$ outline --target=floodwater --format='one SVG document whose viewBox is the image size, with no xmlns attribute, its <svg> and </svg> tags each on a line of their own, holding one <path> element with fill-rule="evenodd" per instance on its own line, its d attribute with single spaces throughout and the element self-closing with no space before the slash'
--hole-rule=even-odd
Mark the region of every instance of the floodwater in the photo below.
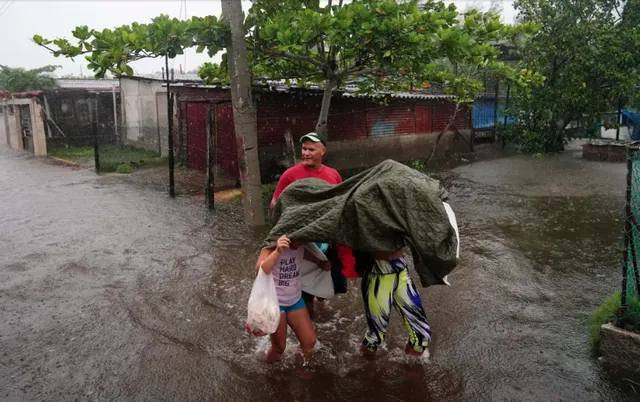
<svg viewBox="0 0 640 402">
<path fill-rule="evenodd" d="M 188 198 L 169 199 L 162 191 L 136 184 L 135 177 L 97 176 L 89 170 L 75 170 L 0 147 L 0 400 L 15 401 L 121 400 L 204 401 L 272 400 L 285 401 L 445 401 L 490 400 L 546 401 L 620 401 L 638 398 L 631 383 L 602 369 L 591 349 L 585 328 L 588 315 L 619 285 L 625 164 L 607 164 L 582 161 L 578 152 L 540 159 L 519 156 L 475 162 L 436 174 L 448 188 L 461 230 L 461 263 L 451 275 L 452 287 L 437 286 L 421 290 L 434 335 L 429 357 L 412 363 L 401 353 L 406 340 L 400 317 L 394 314 L 387 344 L 377 362 L 364 361 L 357 352 L 365 325 L 357 281 L 350 282 L 350 292 L 327 302 L 316 323 L 319 342 L 312 374 L 300 376 L 293 363 L 295 341 L 291 340 L 283 363 L 267 367 L 262 361 L 267 339 L 250 337 L 243 332 L 258 237 L 241 227 L 242 215 L 238 203 L 219 204 L 215 213 L 209 216 L 199 202 Z"/>
</svg>

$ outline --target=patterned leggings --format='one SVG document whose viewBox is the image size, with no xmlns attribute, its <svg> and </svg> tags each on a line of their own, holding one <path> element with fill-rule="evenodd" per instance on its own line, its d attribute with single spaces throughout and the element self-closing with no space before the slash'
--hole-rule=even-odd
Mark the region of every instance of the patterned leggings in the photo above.
<svg viewBox="0 0 640 402">
<path fill-rule="evenodd" d="M 384 340 L 388 327 L 391 309 L 394 305 L 402 316 L 409 335 L 409 343 L 416 352 L 422 353 L 428 345 L 431 338 L 431 331 L 422 305 L 421 298 L 406 269 L 398 273 L 386 274 L 365 273 L 362 279 L 362 292 L 368 327 L 363 343 L 368 350 L 375 351 Z"/>
</svg>

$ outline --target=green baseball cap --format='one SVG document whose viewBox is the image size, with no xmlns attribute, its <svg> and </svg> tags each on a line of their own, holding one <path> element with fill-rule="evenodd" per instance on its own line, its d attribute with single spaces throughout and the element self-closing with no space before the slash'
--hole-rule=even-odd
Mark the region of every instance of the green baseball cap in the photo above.
<svg viewBox="0 0 640 402">
<path fill-rule="evenodd" d="M 325 141 L 319 134 L 314 132 L 309 132 L 311 133 L 306 134 L 300 138 L 299 142 L 302 143 L 306 141 L 310 141 L 316 143 L 320 142 L 324 145 L 326 146 L 326 142 Z"/>
</svg>

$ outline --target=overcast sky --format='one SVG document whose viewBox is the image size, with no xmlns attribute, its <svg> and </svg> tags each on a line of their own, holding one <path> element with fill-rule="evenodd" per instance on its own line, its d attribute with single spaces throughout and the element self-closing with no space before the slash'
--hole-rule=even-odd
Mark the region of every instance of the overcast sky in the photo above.
<svg viewBox="0 0 640 402">
<path fill-rule="evenodd" d="M 93 75 L 86 68 L 86 62 L 81 56 L 74 61 L 61 57 L 56 59 L 44 49 L 37 46 L 30 40 L 35 33 L 49 39 L 60 37 L 72 38 L 71 32 L 76 26 L 85 25 L 95 29 L 109 28 L 137 21 L 143 23 L 160 14 L 167 14 L 175 18 L 185 17 L 184 2 L 180 0 L 115 1 L 87 0 L 66 1 L 0 0 L 0 37 L 3 38 L 0 53 L 0 64 L 14 67 L 35 68 L 49 64 L 61 65 L 62 69 L 56 75 Z M 195 15 L 220 15 L 222 10 L 218 0 L 186 0 L 186 13 L 188 17 Z M 175 59 L 172 66 L 178 71 L 181 64 L 185 71 L 194 69 L 206 61 L 210 60 L 206 54 L 196 54 L 194 50 L 188 50 L 186 55 Z M 132 66 L 137 73 L 152 73 L 160 70 L 163 65 L 160 59 L 136 61 Z M 511 7 L 512 0 L 505 0 L 503 4 L 503 20 L 512 23 L 516 12 Z M 458 8 L 463 9 L 470 4 L 484 4 L 489 7 L 490 0 L 455 1 Z M 251 4 L 243 1 L 243 8 L 248 8 Z"/>
</svg>

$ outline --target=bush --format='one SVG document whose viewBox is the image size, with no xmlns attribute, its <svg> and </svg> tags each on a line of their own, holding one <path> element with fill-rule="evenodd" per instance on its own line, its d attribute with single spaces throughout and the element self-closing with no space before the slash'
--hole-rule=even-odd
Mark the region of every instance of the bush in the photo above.
<svg viewBox="0 0 640 402">
<path fill-rule="evenodd" d="M 115 169 L 116 173 L 123 174 L 129 174 L 133 172 L 133 168 L 127 164 L 121 164 Z"/>
<path fill-rule="evenodd" d="M 276 183 L 272 183 L 262 184 L 261 187 L 261 193 L 264 199 L 265 198 L 266 198 L 270 201 L 277 186 L 277 181 Z"/>
<path fill-rule="evenodd" d="M 419 159 L 416 159 L 412 161 L 410 165 L 412 169 L 422 172 L 424 172 L 425 168 L 425 166 L 424 162 Z"/>
</svg>

